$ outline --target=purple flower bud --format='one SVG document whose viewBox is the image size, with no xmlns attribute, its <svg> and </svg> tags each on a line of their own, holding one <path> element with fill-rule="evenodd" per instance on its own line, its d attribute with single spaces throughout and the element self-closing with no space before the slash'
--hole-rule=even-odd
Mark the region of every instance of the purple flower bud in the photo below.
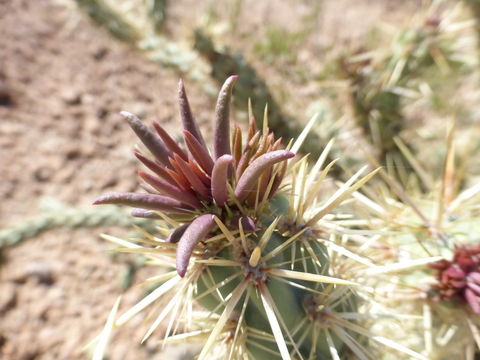
<svg viewBox="0 0 480 360">
<path fill-rule="evenodd" d="M 234 163 L 234 159 L 231 155 L 227 155 L 223 155 L 216 160 L 212 173 L 212 178 L 211 187 L 212 195 L 215 201 L 219 206 L 224 206 L 228 199 L 227 184 L 230 164 Z"/>
<path fill-rule="evenodd" d="M 137 208 L 136 208 L 131 211 L 131 215 L 137 217 L 151 219 L 161 219 L 161 217 L 156 213 L 154 211 Z"/>
<path fill-rule="evenodd" d="M 214 155 L 216 159 L 225 154 L 231 154 L 230 143 L 230 122 L 229 120 L 230 104 L 232 89 L 238 77 L 236 74 L 228 78 L 223 85 L 218 96 L 215 113 L 214 134 Z"/>
<path fill-rule="evenodd" d="M 248 233 L 257 231 L 256 230 L 256 226 L 254 221 L 251 217 L 247 216 L 242 216 L 240 219 L 243 230 Z"/>
<path fill-rule="evenodd" d="M 179 103 L 181 120 L 183 125 L 183 128 L 191 133 L 197 140 L 201 145 L 205 147 L 206 145 L 201 133 L 193 116 L 190 107 L 186 92 L 184 86 L 183 80 L 181 78 L 178 85 L 178 99 Z"/>
<path fill-rule="evenodd" d="M 184 135 L 185 141 L 189 150 L 193 157 L 207 174 L 209 175 L 212 173 L 214 162 L 209 153 L 207 148 L 200 143 L 188 130 L 184 130 Z"/>
<path fill-rule="evenodd" d="M 142 142 L 155 157 L 164 165 L 169 166 L 168 158 L 170 153 L 169 151 L 159 137 L 154 134 L 139 118 L 132 114 L 123 110 L 120 114 L 125 118 L 131 127 Z"/>
<path fill-rule="evenodd" d="M 264 171 L 275 164 L 282 161 L 287 160 L 295 156 L 295 154 L 286 150 L 279 150 L 267 153 L 259 157 L 248 166 L 238 181 L 235 191 L 235 194 L 239 201 L 245 200 L 250 193 L 256 191 L 256 184 L 259 178 Z"/>
<path fill-rule="evenodd" d="M 190 257 L 191 257 L 194 247 L 213 229 L 216 223 L 215 222 L 212 214 L 207 214 L 198 217 L 190 223 L 180 239 L 178 243 L 176 254 L 176 263 L 177 271 L 180 277 L 184 277 L 188 267 Z"/>
<path fill-rule="evenodd" d="M 465 292 L 465 298 L 470 307 L 475 314 L 480 314 L 480 304 L 479 299 L 471 289 L 466 289 Z"/>
<path fill-rule="evenodd" d="M 145 209 L 165 211 L 171 213 L 189 213 L 184 204 L 177 200 L 172 198 L 160 195 L 139 193 L 107 193 L 94 201 L 92 205 L 107 204 L 116 204 L 137 207 Z"/>
<path fill-rule="evenodd" d="M 480 273 L 478 272 L 472 272 L 468 274 L 468 279 L 479 285 L 480 285 Z"/>
<path fill-rule="evenodd" d="M 474 283 L 470 282 L 465 282 L 466 286 L 476 293 L 478 295 L 480 295 L 480 286 Z"/>
<path fill-rule="evenodd" d="M 166 242 L 171 243 L 178 243 L 187 228 L 188 228 L 189 224 L 184 224 L 173 230 L 165 240 Z"/>
<path fill-rule="evenodd" d="M 182 190 L 176 186 L 157 177 L 151 175 L 144 172 L 139 172 L 138 175 L 149 184 L 156 190 L 163 194 L 167 195 L 183 203 L 196 208 L 200 208 L 202 205 L 198 199 L 190 192 Z"/>
<path fill-rule="evenodd" d="M 187 161 L 188 157 L 186 153 L 182 150 L 176 141 L 170 137 L 170 136 L 163 128 L 158 122 L 154 121 L 153 125 L 156 131 L 160 137 L 171 153 L 178 154 L 183 160 Z"/>
</svg>

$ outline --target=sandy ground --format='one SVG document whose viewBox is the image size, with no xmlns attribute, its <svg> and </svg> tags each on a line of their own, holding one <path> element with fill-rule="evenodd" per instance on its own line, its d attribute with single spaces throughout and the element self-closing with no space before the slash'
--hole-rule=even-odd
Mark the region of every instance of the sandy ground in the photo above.
<svg viewBox="0 0 480 360">
<path fill-rule="evenodd" d="M 137 167 L 132 155 L 135 137 L 117 113 L 125 108 L 149 119 L 157 119 L 168 127 L 176 115 L 175 93 L 178 75 L 148 62 L 125 45 L 116 43 L 106 34 L 75 13 L 47 1 L 0 1 L 0 72 L 2 99 L 0 106 L 0 215 L 0 226 L 15 225 L 38 214 L 38 202 L 47 195 L 72 206 L 88 206 L 95 197 L 111 189 L 133 191 L 137 185 L 135 171 Z M 125 235 L 125 229 L 106 228 L 91 230 L 57 230 L 46 233 L 6 252 L 1 270 L 0 295 L 0 358 L 5 360 L 54 359 L 74 359 L 87 358 L 80 349 L 99 332 L 116 297 L 122 293 L 120 278 L 127 265 L 126 260 L 115 260 L 107 254 L 108 245 L 97 237 L 101 231 Z M 150 359 L 161 358 L 155 345 L 139 348 L 133 338 L 141 339 L 144 329 L 137 322 L 117 333 L 111 359 Z M 132 305 L 145 293 L 142 288 L 131 290 L 122 301 L 122 310 Z M 192 99 L 192 106 L 203 106 Z"/>
</svg>

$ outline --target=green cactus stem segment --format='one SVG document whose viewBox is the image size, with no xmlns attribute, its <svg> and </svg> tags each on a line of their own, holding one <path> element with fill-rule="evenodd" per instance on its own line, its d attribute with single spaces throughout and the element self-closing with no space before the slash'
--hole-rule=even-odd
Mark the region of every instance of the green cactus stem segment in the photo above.
<svg viewBox="0 0 480 360">
<path fill-rule="evenodd" d="M 236 172 L 236 176 L 238 180 L 240 178 L 252 157 L 253 156 L 252 151 L 252 146 L 253 148 L 256 143 L 258 143 L 260 136 L 260 131 L 257 131 L 253 136 L 248 142 L 246 145 L 244 150 L 238 162 Z"/>
<path fill-rule="evenodd" d="M 220 157 L 216 161 L 212 173 L 212 182 L 211 186 L 212 190 L 212 195 L 216 203 L 220 206 L 224 206 L 228 199 L 227 183 L 228 181 L 228 174 L 230 166 L 234 161 L 234 158 L 230 155 L 225 154 Z"/>
<path fill-rule="evenodd" d="M 164 166 L 169 166 L 168 156 L 170 152 L 169 151 L 160 139 L 136 116 L 126 111 L 119 112 L 125 118 L 132 129 L 143 143 L 157 160 L 161 162 Z"/>
<path fill-rule="evenodd" d="M 229 120 L 230 102 L 233 86 L 237 80 L 238 76 L 234 75 L 227 79 L 222 87 L 218 96 L 215 112 L 214 145 L 214 155 L 216 159 L 225 154 L 231 154 L 230 141 L 230 124 Z"/>
<path fill-rule="evenodd" d="M 186 273 L 191 255 L 195 246 L 209 233 L 210 233 L 216 224 L 212 214 L 207 214 L 198 217 L 191 222 L 185 230 L 178 243 L 176 254 L 176 264 L 177 272 L 180 277 L 184 277 Z"/>
<path fill-rule="evenodd" d="M 239 201 L 245 200 L 249 194 L 255 191 L 255 186 L 256 182 L 264 171 L 270 168 L 276 163 L 287 160 L 294 157 L 296 155 L 290 151 L 282 150 L 278 150 L 264 154 L 253 161 L 246 169 L 238 181 L 235 191 L 235 195 Z"/>
</svg>

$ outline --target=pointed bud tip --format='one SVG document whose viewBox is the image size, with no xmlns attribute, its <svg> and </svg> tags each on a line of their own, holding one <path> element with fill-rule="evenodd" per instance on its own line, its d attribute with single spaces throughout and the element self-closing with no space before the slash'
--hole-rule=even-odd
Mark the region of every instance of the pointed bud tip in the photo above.
<svg viewBox="0 0 480 360">
<path fill-rule="evenodd" d="M 132 210 L 131 210 L 130 214 L 133 216 L 139 216 L 143 215 L 144 211 L 144 209 L 140 209 L 136 208 Z"/>
<path fill-rule="evenodd" d="M 177 272 L 180 277 L 182 278 L 184 277 L 186 273 L 186 269 L 178 269 L 177 267 Z"/>
<path fill-rule="evenodd" d="M 107 199 L 107 195 L 103 195 L 93 201 L 92 204 L 93 205 L 100 205 L 105 204 L 105 200 Z"/>
<path fill-rule="evenodd" d="M 92 205 L 96 205 L 109 204 L 111 199 L 117 195 L 119 193 L 111 192 L 102 195 L 93 201 Z"/>
<path fill-rule="evenodd" d="M 230 92 L 231 90 L 232 92 L 233 87 L 237 81 L 238 79 L 238 75 L 231 75 L 226 79 L 224 83 L 224 88 L 226 85 Z"/>
<path fill-rule="evenodd" d="M 240 218 L 241 225 L 244 231 L 247 232 L 255 232 L 256 230 L 256 226 L 254 220 L 250 217 L 245 215 Z"/>
<path fill-rule="evenodd" d="M 135 117 L 135 115 L 129 112 L 125 111 L 120 111 L 120 115 L 127 119 L 130 119 Z"/>
</svg>

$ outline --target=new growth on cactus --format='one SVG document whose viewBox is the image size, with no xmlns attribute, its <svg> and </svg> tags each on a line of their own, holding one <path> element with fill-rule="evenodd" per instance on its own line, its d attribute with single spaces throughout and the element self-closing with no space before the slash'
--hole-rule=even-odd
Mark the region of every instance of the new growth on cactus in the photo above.
<svg viewBox="0 0 480 360">
<path fill-rule="evenodd" d="M 162 218 L 153 211 L 162 211 L 170 215 L 184 215 L 178 220 L 184 224 L 172 232 L 168 240 L 177 243 L 177 270 L 181 278 L 185 275 L 191 254 L 195 246 L 209 234 L 215 225 L 214 216 L 227 223 L 237 225 L 238 220 L 247 232 L 255 231 L 255 220 L 260 209 L 258 202 L 272 198 L 281 182 L 286 168 L 286 161 L 295 155 L 290 151 L 280 149 L 281 139 L 275 140 L 273 134 L 266 128 L 261 132 L 256 130 L 255 122 L 251 120 L 245 146 L 242 146 L 242 134 L 240 128 L 236 126 L 231 145 L 230 138 L 229 112 L 231 92 L 237 76 L 230 76 L 222 87 L 216 106 L 213 157 L 210 153 L 192 115 L 183 83 L 179 84 L 180 111 L 184 128 L 183 134 L 189 155 L 168 134 L 159 123 L 154 122 L 155 134 L 134 115 L 126 112 L 121 113 L 143 143 L 155 158 L 153 160 L 139 153 L 135 154 L 139 160 L 151 170 L 155 175 L 139 171 L 139 176 L 145 183 L 146 194 L 132 193 L 117 193 L 107 194 L 96 200 L 93 204 L 119 204 L 138 207 L 133 212 L 133 216 Z M 282 163 L 281 168 L 273 167 L 278 163 Z"/>
<path fill-rule="evenodd" d="M 468 246 L 460 246 L 455 248 L 454 255 L 452 260 L 442 260 L 431 265 L 436 271 L 436 278 L 437 282 L 432 285 L 432 296 L 436 302 L 453 302 L 461 306 L 468 305 L 473 313 L 480 316 L 480 244 L 475 244 Z"/>
<path fill-rule="evenodd" d="M 376 330 L 396 341 L 423 354 L 429 359 L 474 359 L 480 348 L 480 260 L 478 214 L 480 188 L 479 184 L 459 190 L 462 183 L 462 173 L 455 165 L 454 126 L 449 130 L 447 150 L 441 182 L 432 181 L 428 172 L 418 163 L 411 164 L 417 173 L 404 178 L 404 183 L 395 179 L 401 177 L 381 172 L 386 183 L 376 191 L 365 188 L 370 198 L 359 194 L 355 195 L 366 213 L 368 227 L 384 234 L 380 237 L 375 259 L 379 267 L 373 271 L 378 275 L 371 284 L 377 289 L 376 301 L 394 311 L 400 311 L 418 317 L 402 324 L 404 332 L 396 332 L 392 323 L 375 324 Z M 415 160 L 406 152 L 406 158 Z"/>
<path fill-rule="evenodd" d="M 142 239 L 125 240 L 107 235 L 102 237 L 120 246 L 119 251 L 145 254 L 149 264 L 175 269 L 146 280 L 146 284 L 158 284 L 157 288 L 132 308 L 110 323 L 112 327 L 119 326 L 149 307 L 154 320 L 143 340 L 149 338 L 162 322 L 167 322 L 163 344 L 195 339 L 205 342 L 198 359 L 339 359 L 350 353 L 365 360 L 378 352 L 376 344 L 422 359 L 421 355 L 381 336 L 373 336 L 362 322 L 380 316 L 370 312 L 365 303 L 372 299 L 372 288 L 361 285 L 376 265 L 360 253 L 354 253 L 361 243 L 365 249 L 369 247 L 369 234 L 358 229 L 350 214 L 343 213 L 342 204 L 376 174 L 375 170 L 362 177 L 365 167 L 329 194 L 328 174 L 335 162 L 326 163 L 333 142 L 327 145 L 311 169 L 306 155 L 302 158 L 295 156 L 315 122 L 315 116 L 295 141 L 291 140 L 285 150 L 268 127 L 268 116 L 265 112 L 262 130 L 257 130 L 251 110 L 248 131 L 244 135 L 238 124 L 230 131 L 229 106 L 236 77 L 231 75 L 225 82 L 218 96 L 214 119 L 213 150 L 208 148 L 192 114 L 183 84 L 179 85 L 179 102 L 186 148 L 172 139 L 158 123 L 153 124 L 155 133 L 133 114 L 121 113 L 151 154 L 134 154 L 153 173 L 139 172 L 146 193 L 109 193 L 96 200 L 94 204 L 117 204 L 135 207 L 132 215 L 157 219 L 159 238 L 145 231 Z M 393 318 L 397 315 L 381 314 Z"/>
</svg>

